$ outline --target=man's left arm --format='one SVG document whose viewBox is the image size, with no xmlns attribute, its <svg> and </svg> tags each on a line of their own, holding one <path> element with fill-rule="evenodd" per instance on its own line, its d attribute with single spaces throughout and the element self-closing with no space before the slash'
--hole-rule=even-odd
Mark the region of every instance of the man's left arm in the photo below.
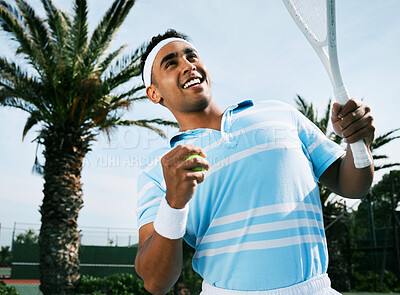
<svg viewBox="0 0 400 295">
<path fill-rule="evenodd" d="M 365 168 L 359 169 L 354 166 L 354 161 L 351 149 L 350 144 L 363 139 L 370 153 L 370 145 L 374 139 L 375 128 L 373 124 L 373 118 L 370 112 L 370 108 L 362 103 L 360 100 L 352 99 L 342 106 L 336 102 L 333 106 L 331 119 L 335 133 L 342 137 L 347 144 L 346 154 L 328 167 L 320 177 L 320 182 L 324 184 L 330 190 L 339 195 L 350 198 L 360 198 L 367 193 L 372 183 L 374 171 L 374 165 Z"/>
</svg>

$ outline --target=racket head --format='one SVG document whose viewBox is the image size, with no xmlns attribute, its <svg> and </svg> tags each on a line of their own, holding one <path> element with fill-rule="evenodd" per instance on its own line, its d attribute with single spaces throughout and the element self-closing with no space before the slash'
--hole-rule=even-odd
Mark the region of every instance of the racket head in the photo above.
<svg viewBox="0 0 400 295">
<path fill-rule="evenodd" d="M 335 6 L 335 0 L 282 0 L 291 16 L 299 28 L 303 33 L 321 60 L 328 74 L 333 86 L 336 100 L 343 105 L 348 101 L 349 97 L 347 90 L 343 83 L 340 71 L 337 54 L 336 41 Z M 353 154 L 355 167 L 360 168 L 364 168 L 370 166 L 373 162 L 371 157 L 363 141 L 351 144 Z M 325 47 L 328 47 L 328 53 L 325 48 Z"/>
<path fill-rule="evenodd" d="M 326 0 L 282 0 L 291 16 L 299 28 L 311 44 L 311 45 L 316 46 L 321 48 L 327 45 L 328 35 L 327 4 Z"/>
</svg>

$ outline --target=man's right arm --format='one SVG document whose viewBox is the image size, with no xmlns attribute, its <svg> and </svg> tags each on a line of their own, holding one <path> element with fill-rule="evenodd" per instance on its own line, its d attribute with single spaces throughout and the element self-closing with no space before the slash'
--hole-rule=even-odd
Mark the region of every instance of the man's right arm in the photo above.
<svg viewBox="0 0 400 295">
<path fill-rule="evenodd" d="M 151 294 L 163 294 L 167 293 L 178 279 L 180 275 L 182 267 L 182 239 L 172 240 L 159 235 L 154 229 L 153 223 L 150 223 L 141 227 L 139 234 L 139 245 L 138 252 L 136 257 L 135 266 L 136 271 L 144 281 L 145 287 Z"/>
<path fill-rule="evenodd" d="M 144 280 L 145 288 L 153 294 L 163 294 L 167 293 L 180 276 L 182 265 L 182 238 L 176 239 L 171 239 L 163 236 L 155 230 L 154 223 L 149 223 L 141 227 L 139 231 L 139 247 L 135 263 L 135 267 L 138 274 Z M 209 163 L 204 159 L 207 156 L 201 148 L 191 145 L 179 145 L 164 156 L 161 161 L 166 188 L 166 194 L 165 198 L 170 208 L 177 209 L 181 209 L 185 207 L 194 194 L 197 185 L 203 181 L 205 176 L 204 171 L 193 171 L 192 169 L 196 167 L 202 167 L 207 170 L 209 169 Z M 193 154 L 200 154 L 203 158 L 196 157 L 186 161 L 185 159 Z M 170 226 L 174 228 L 175 224 L 167 224 L 166 227 Z"/>
</svg>

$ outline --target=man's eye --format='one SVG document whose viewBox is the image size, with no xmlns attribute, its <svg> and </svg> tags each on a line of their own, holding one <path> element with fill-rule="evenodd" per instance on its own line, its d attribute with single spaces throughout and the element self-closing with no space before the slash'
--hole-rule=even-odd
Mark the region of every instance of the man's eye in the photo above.
<svg viewBox="0 0 400 295">
<path fill-rule="evenodd" d="M 170 61 L 166 63 L 165 67 L 166 69 L 170 67 L 171 66 L 175 65 L 176 63 L 176 61 Z"/>
</svg>

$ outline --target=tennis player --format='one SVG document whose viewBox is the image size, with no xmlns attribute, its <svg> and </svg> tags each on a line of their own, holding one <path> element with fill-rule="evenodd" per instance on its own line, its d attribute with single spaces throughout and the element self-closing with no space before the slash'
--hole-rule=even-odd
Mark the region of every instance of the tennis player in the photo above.
<svg viewBox="0 0 400 295">
<path fill-rule="evenodd" d="M 182 265 L 182 239 L 194 247 L 193 268 L 204 278 L 202 295 L 289 294 L 340 294 L 330 287 L 330 280 L 327 275 L 328 257 L 318 185 L 319 181 L 337 194 L 352 198 L 360 198 L 369 190 L 373 176 L 373 166 L 361 169 L 355 168 L 350 147 L 343 149 L 325 137 L 321 131 L 293 107 L 277 101 L 256 102 L 245 100 L 222 110 L 213 97 L 210 76 L 195 47 L 176 31 L 170 30 L 153 38 L 142 58 L 142 73 L 148 97 L 152 102 L 168 108 L 179 122 L 180 131 L 170 139 L 170 148 L 158 150 L 149 156 L 149 164 L 143 168 L 138 181 L 138 206 L 139 246 L 135 265 L 137 273 L 143 278 L 146 289 L 153 294 L 166 294 L 180 276 Z M 335 131 L 349 144 L 364 139 L 368 149 L 375 136 L 370 108 L 353 98 L 345 105 L 334 104 L 331 120 Z M 190 155 L 200 155 L 187 160 Z"/>
</svg>

